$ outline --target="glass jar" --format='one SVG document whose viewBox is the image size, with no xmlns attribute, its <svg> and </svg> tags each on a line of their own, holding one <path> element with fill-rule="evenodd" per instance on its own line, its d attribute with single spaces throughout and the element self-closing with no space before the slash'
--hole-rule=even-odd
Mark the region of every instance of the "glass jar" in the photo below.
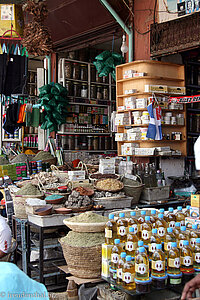
<svg viewBox="0 0 200 300">
<path fill-rule="evenodd" d="M 91 65 L 91 82 L 95 82 L 96 80 L 96 70 L 95 66 Z"/>
<path fill-rule="evenodd" d="M 75 146 L 75 140 L 73 135 L 69 135 L 68 140 L 69 150 L 74 150 Z"/>
<path fill-rule="evenodd" d="M 108 100 L 108 87 L 104 86 L 103 89 L 103 98 L 104 100 Z"/>
<path fill-rule="evenodd" d="M 87 84 L 83 84 L 81 88 L 81 97 L 82 97 L 86 98 L 88 94 Z"/>
<path fill-rule="evenodd" d="M 103 76 L 102 79 L 103 84 L 104 83 L 108 83 L 109 81 L 109 80 L 108 76 Z"/>
<path fill-rule="evenodd" d="M 86 137 L 88 138 L 88 150 L 93 150 L 93 137 L 91 136 Z"/>
<path fill-rule="evenodd" d="M 75 135 L 75 150 L 79 150 L 80 149 L 79 146 L 79 135 Z"/>
<path fill-rule="evenodd" d="M 74 82 L 74 97 L 80 97 L 81 95 L 81 86 L 78 82 Z"/>
<path fill-rule="evenodd" d="M 81 64 L 80 67 L 80 79 L 83 81 L 87 81 L 88 77 L 88 70 L 87 65 L 85 65 Z"/>
<path fill-rule="evenodd" d="M 95 150 L 99 150 L 98 140 L 98 136 L 94 136 L 93 143 L 93 149 Z"/>
<path fill-rule="evenodd" d="M 73 96 L 73 82 L 69 81 L 66 81 L 66 88 L 68 92 L 68 94 L 69 96 Z"/>
<path fill-rule="evenodd" d="M 111 99 L 114 100 L 116 99 L 116 89 L 113 85 L 113 87 L 111 87 Z"/>
<path fill-rule="evenodd" d="M 73 79 L 75 80 L 79 80 L 79 76 L 80 72 L 79 65 L 78 63 L 73 63 Z"/>
<path fill-rule="evenodd" d="M 110 150 L 110 138 L 111 137 L 107 136 L 105 138 L 105 150 Z"/>
<path fill-rule="evenodd" d="M 81 150 L 87 150 L 87 141 L 86 136 L 83 136 L 81 139 L 81 144 L 80 142 L 81 146 Z"/>
<path fill-rule="evenodd" d="M 97 71 L 96 73 L 96 82 L 101 83 L 102 83 L 102 77 L 99 77 L 99 75 Z"/>
<path fill-rule="evenodd" d="M 104 136 L 99 136 L 99 150 L 104 150 L 105 149 L 105 145 Z"/>
<path fill-rule="evenodd" d="M 97 86 L 97 99 L 102 99 L 102 87 L 101 86 Z"/>
<path fill-rule="evenodd" d="M 67 136 L 65 135 L 60 135 L 61 145 L 63 150 L 68 150 L 67 147 L 68 149 Z"/>
<path fill-rule="evenodd" d="M 67 78 L 71 78 L 72 74 L 72 66 L 71 62 L 67 61 L 65 63 L 65 77 Z"/>
<path fill-rule="evenodd" d="M 96 99 L 97 97 L 97 90 L 95 85 L 91 85 L 91 89 L 90 92 L 91 90 L 90 98 L 92 99 Z"/>
</svg>

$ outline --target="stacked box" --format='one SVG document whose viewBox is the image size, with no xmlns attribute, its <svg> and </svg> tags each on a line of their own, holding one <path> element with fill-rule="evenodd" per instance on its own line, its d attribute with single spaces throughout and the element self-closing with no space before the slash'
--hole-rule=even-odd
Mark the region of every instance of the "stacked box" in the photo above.
<svg viewBox="0 0 200 300">
<path fill-rule="evenodd" d="M 190 218 L 197 220 L 199 220 L 200 218 L 199 219 L 200 215 L 200 196 L 199 194 L 195 195 L 196 194 L 192 195 L 191 196 L 191 201 L 190 214 Z"/>
<path fill-rule="evenodd" d="M 13 165 L 1 165 L 0 168 L 0 177 L 8 176 L 12 179 L 11 180 L 15 181 L 13 180 L 17 180 L 16 168 L 16 164 L 11 164 Z"/>
</svg>

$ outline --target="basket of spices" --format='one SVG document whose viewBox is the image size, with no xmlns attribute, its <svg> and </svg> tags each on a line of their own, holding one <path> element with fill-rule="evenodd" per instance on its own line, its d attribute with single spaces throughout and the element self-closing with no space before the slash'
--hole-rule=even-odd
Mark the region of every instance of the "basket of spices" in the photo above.
<svg viewBox="0 0 200 300">
<path fill-rule="evenodd" d="M 107 179 L 103 179 L 97 180 L 94 184 L 95 188 L 100 191 L 104 191 L 117 193 L 117 192 L 121 191 L 124 187 L 123 183 L 120 181 L 116 179 L 110 178 L 105 178 Z"/>
</svg>

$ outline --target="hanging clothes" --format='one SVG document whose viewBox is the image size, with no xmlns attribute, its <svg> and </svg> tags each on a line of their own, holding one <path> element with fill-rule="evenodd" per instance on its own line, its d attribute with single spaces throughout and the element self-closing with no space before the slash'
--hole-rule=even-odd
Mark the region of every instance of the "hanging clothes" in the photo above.
<svg viewBox="0 0 200 300">
<path fill-rule="evenodd" d="M 6 75 L 7 61 L 7 55 L 5 52 L 4 54 L 0 54 L 0 94 L 3 94 L 5 82 Z"/>
<path fill-rule="evenodd" d="M 4 130 L 9 133 L 12 134 L 14 134 L 14 132 L 19 126 L 19 124 L 17 124 L 18 118 L 18 108 L 20 104 L 16 102 L 17 103 L 10 104 L 7 109 L 6 114 L 6 120 L 3 126 Z"/>
<path fill-rule="evenodd" d="M 18 118 L 17 123 L 21 124 L 24 123 L 25 116 L 24 118 L 25 111 L 26 105 L 27 104 L 21 104 L 20 107 Z"/>
<path fill-rule="evenodd" d="M 156 107 L 153 106 L 153 103 L 152 103 L 147 106 L 147 109 L 150 116 L 150 120 L 148 128 L 146 137 L 149 138 L 156 140 L 162 140 L 162 136 L 161 119 L 161 110 L 160 106 Z"/>
</svg>

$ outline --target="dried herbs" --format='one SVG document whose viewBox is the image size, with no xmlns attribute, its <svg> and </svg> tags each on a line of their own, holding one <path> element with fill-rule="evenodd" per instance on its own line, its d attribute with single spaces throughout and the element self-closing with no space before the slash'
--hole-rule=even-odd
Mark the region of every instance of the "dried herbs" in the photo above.
<svg viewBox="0 0 200 300">
<path fill-rule="evenodd" d="M 33 185 L 29 182 L 20 189 L 17 191 L 16 195 L 39 195 L 37 196 L 41 195 L 41 193 L 37 188 L 37 187 Z"/>
<path fill-rule="evenodd" d="M 105 242 L 105 236 L 104 232 L 98 233 L 80 233 L 72 231 L 70 231 L 65 237 L 60 240 L 65 243 L 66 243 L 70 246 L 75 247 L 91 247 L 99 245 Z"/>
<path fill-rule="evenodd" d="M 92 212 L 87 212 L 83 213 L 77 216 L 73 217 L 67 220 L 70 222 L 74 222 L 87 223 L 96 223 L 107 222 L 108 220 L 108 218 L 97 214 Z"/>
</svg>

